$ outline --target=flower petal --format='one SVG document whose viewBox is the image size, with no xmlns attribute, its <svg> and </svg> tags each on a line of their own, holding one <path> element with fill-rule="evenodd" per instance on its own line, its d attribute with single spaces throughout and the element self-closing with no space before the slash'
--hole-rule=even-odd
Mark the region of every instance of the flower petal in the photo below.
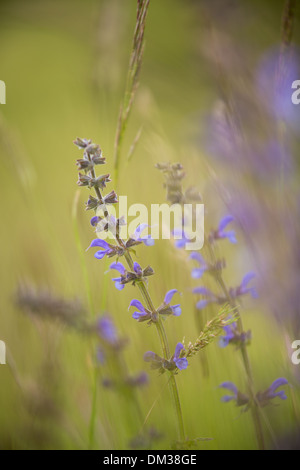
<svg viewBox="0 0 300 470">
<path fill-rule="evenodd" d="M 118 271 L 120 274 L 124 275 L 126 271 L 125 267 L 124 266 L 121 262 L 116 262 L 112 263 L 109 267 L 109 269 L 113 269 Z"/>
<path fill-rule="evenodd" d="M 146 313 L 146 311 L 144 307 L 140 301 L 136 299 L 133 299 L 130 304 L 129 307 L 130 308 L 132 306 L 136 307 L 140 312 L 145 313 Z"/>
<path fill-rule="evenodd" d="M 165 304 L 169 304 L 171 302 L 172 298 L 177 291 L 178 293 L 178 290 L 176 289 L 173 289 L 169 290 L 165 296 L 164 301 Z"/>
<path fill-rule="evenodd" d="M 97 238 L 98 239 L 94 239 L 91 244 L 90 247 L 100 247 L 107 250 L 108 249 L 110 248 L 109 244 L 104 240 Z"/>
<path fill-rule="evenodd" d="M 185 349 L 184 348 L 183 344 L 179 342 L 180 343 L 177 343 L 175 350 L 174 358 L 176 361 L 179 357 L 181 351 Z"/>
<path fill-rule="evenodd" d="M 179 370 L 185 370 L 188 366 L 188 362 L 186 358 L 180 358 L 175 361 L 175 363 L 176 365 Z"/>
<path fill-rule="evenodd" d="M 218 228 L 221 233 L 224 230 L 228 224 L 234 220 L 234 217 L 230 215 L 225 215 L 221 220 Z"/>
</svg>

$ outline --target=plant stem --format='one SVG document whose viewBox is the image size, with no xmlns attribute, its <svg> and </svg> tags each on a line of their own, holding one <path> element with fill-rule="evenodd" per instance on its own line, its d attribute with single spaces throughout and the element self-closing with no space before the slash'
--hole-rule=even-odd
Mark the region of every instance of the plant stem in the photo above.
<svg viewBox="0 0 300 470">
<path fill-rule="evenodd" d="M 259 450 L 264 450 L 265 446 L 262 423 L 261 422 L 259 406 L 255 397 L 253 377 L 251 367 L 250 361 L 246 345 L 243 342 L 240 348 L 244 367 L 246 373 L 248 390 L 251 400 L 251 412 L 254 425 L 257 442 Z M 241 315 L 239 309 L 234 301 L 231 297 L 225 283 L 221 272 L 217 271 L 214 277 L 222 290 L 225 296 L 228 303 L 232 308 L 235 313 L 237 318 L 237 322 L 240 332 L 244 331 Z M 211 261 L 214 265 L 216 261 L 214 252 L 209 242 L 206 239 Z"/>
<path fill-rule="evenodd" d="M 140 280 L 137 285 L 148 308 L 153 313 L 154 322 L 160 341 L 163 353 L 165 359 L 170 359 L 170 352 L 166 332 L 152 301 L 151 297 L 146 284 L 144 280 Z M 170 387 L 175 407 L 178 424 L 178 432 L 180 441 L 185 441 L 185 435 L 183 418 L 178 390 L 175 375 L 172 373 L 170 380 Z M 116 233 L 115 238 L 121 248 L 125 249 L 124 254 L 129 270 L 134 271 L 134 264 L 131 255 L 126 248 L 124 241 L 120 237 L 118 233 Z M 102 206 L 104 202 L 100 189 L 95 186 L 95 190 L 98 200 Z M 104 205 L 104 215 L 108 220 L 109 214 L 105 206 Z M 91 177 L 95 179 L 95 172 L 93 168 L 90 172 Z"/>
</svg>

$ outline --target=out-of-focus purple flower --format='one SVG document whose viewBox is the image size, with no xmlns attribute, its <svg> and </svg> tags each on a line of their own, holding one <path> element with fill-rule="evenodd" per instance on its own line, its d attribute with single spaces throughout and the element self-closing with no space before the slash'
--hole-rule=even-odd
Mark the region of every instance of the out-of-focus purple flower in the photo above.
<svg viewBox="0 0 300 470">
<path fill-rule="evenodd" d="M 169 315 L 171 314 L 175 316 L 180 316 L 181 314 L 181 309 L 180 304 L 170 305 L 171 301 L 173 297 L 178 291 L 177 289 L 170 289 L 165 296 L 163 303 L 157 310 L 159 314 L 164 315 Z"/>
<path fill-rule="evenodd" d="M 182 357 L 182 351 L 184 351 L 184 347 L 182 343 L 178 343 L 176 346 L 174 355 L 172 356 L 170 360 L 166 360 L 155 353 L 151 351 L 146 352 L 144 355 L 144 360 L 151 363 L 151 369 L 159 369 L 159 373 L 163 373 L 167 370 L 171 371 L 182 370 L 186 369 L 188 366 L 188 362 L 186 357 Z"/>
<path fill-rule="evenodd" d="M 238 287 L 229 289 L 229 293 L 231 298 L 236 298 L 245 295 L 249 293 L 254 299 L 258 298 L 258 294 L 255 288 L 256 287 L 248 287 L 249 282 L 254 278 L 256 277 L 255 273 L 251 272 L 250 272 L 246 274 L 242 280 L 241 284 Z"/>
<path fill-rule="evenodd" d="M 130 302 L 129 309 L 132 305 L 133 306 L 139 311 L 135 311 L 132 316 L 135 319 L 139 322 L 148 321 L 146 320 L 151 320 L 152 316 L 151 312 L 146 308 L 145 308 L 139 300 L 135 299 L 134 299 Z"/>
<path fill-rule="evenodd" d="M 196 308 L 200 310 L 206 307 L 209 303 L 213 303 L 222 304 L 226 302 L 226 298 L 217 296 L 208 289 L 208 288 L 200 286 L 193 289 L 193 293 L 202 295 L 206 297 L 206 299 L 203 299 L 197 302 L 196 307 Z"/>
<path fill-rule="evenodd" d="M 139 224 L 136 229 L 132 237 L 132 238 L 138 242 L 142 242 L 143 243 L 147 246 L 153 246 L 154 244 L 155 243 L 150 234 L 144 237 L 143 238 L 142 233 L 149 225 L 147 224 Z"/>
<path fill-rule="evenodd" d="M 228 390 L 233 394 L 229 395 L 224 395 L 221 399 L 222 402 L 226 403 L 231 401 L 235 401 L 236 402 L 236 406 L 247 406 L 249 402 L 249 398 L 238 390 L 235 384 L 229 381 L 225 382 L 224 382 L 219 385 L 219 388 L 224 388 Z"/>
<path fill-rule="evenodd" d="M 211 232 L 209 236 L 209 238 L 210 242 L 214 242 L 213 241 L 227 238 L 230 242 L 234 244 L 237 243 L 235 231 L 231 230 L 226 231 L 226 226 L 234 220 L 233 216 L 229 215 L 228 215 L 224 217 L 223 217 L 220 222 L 217 230 Z"/>
<path fill-rule="evenodd" d="M 284 378 L 277 378 L 270 386 L 270 387 L 263 392 L 258 392 L 256 396 L 257 399 L 260 405 L 260 406 L 264 407 L 270 403 L 272 399 L 278 397 L 282 400 L 286 400 L 288 398 L 287 397 L 284 390 L 276 391 L 279 387 L 286 385 L 288 385 L 288 381 Z"/>
<path fill-rule="evenodd" d="M 190 256 L 190 259 L 192 259 L 196 261 L 199 265 L 199 267 L 195 268 L 192 269 L 192 278 L 197 279 L 201 278 L 203 276 L 204 272 L 208 270 L 210 268 L 209 267 L 203 257 L 199 252 L 192 252 Z"/>
<path fill-rule="evenodd" d="M 118 337 L 116 329 L 114 324 L 112 320 L 109 316 L 104 316 L 100 318 L 99 319 L 97 323 L 97 330 L 99 335 L 103 340 L 112 345 L 116 343 L 118 341 Z"/>
<path fill-rule="evenodd" d="M 175 247 L 179 249 L 184 248 L 185 248 L 186 244 L 191 242 L 191 239 L 187 237 L 183 229 L 181 228 L 177 228 L 172 231 L 172 232 L 175 242 Z"/>
<path fill-rule="evenodd" d="M 126 381 L 129 386 L 136 387 L 143 386 L 148 384 L 149 380 L 148 374 L 145 372 L 143 371 L 138 374 L 137 375 L 128 377 Z"/>
<path fill-rule="evenodd" d="M 229 344 L 233 344 L 237 346 L 241 346 L 241 345 L 249 343 L 251 339 L 251 332 L 250 330 L 246 332 L 239 332 L 237 326 L 237 324 L 238 323 L 234 322 L 229 325 L 224 326 L 223 328 L 225 335 L 221 336 L 219 342 L 219 346 L 223 348 L 227 347 Z"/>
<path fill-rule="evenodd" d="M 117 255 L 121 256 L 124 252 L 124 249 L 116 245 L 112 245 L 107 242 L 104 240 L 98 238 L 93 240 L 90 246 L 90 248 L 95 247 L 99 247 L 102 249 L 98 251 L 94 254 L 94 258 L 101 259 L 105 257 L 103 256 L 111 257 Z"/>
<path fill-rule="evenodd" d="M 256 76 L 257 87 L 262 101 L 265 105 L 266 109 L 276 118 L 285 121 L 295 132 L 299 132 L 300 128 L 299 111 L 292 101 L 292 83 L 300 77 L 300 68 L 299 51 L 294 49 L 288 53 L 282 53 L 280 47 L 266 52 L 258 66 Z"/>
</svg>

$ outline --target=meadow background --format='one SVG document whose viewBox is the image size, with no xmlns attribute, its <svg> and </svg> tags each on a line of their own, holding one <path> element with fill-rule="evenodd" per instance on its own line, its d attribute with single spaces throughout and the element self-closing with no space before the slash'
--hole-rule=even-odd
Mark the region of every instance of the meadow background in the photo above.
<svg viewBox="0 0 300 470">
<path fill-rule="evenodd" d="M 147 370 L 150 382 L 136 391 L 144 419 L 155 402 L 146 424 L 147 429 L 155 429 L 159 437 L 145 446 L 166 450 L 176 438 L 176 421 L 165 377 L 150 371 L 142 359 L 146 350 L 159 351 L 159 342 L 152 329 L 133 320 L 127 308 L 132 298 L 140 298 L 136 290 L 129 286 L 119 293 L 107 274 L 108 264 L 93 257 L 92 251 L 84 252 L 94 237 L 89 214 L 83 210 L 88 191 L 81 190 L 75 219 L 74 202 L 78 190 L 75 160 L 81 155 L 72 142 L 78 136 L 92 139 L 101 146 L 108 162 L 105 171 L 113 173 L 112 157 L 120 102 L 123 94 L 135 20 L 136 2 L 132 0 L 13 1 L 0 2 L 0 37 L 1 77 L 7 88 L 7 104 L 0 107 L 1 216 L 0 273 L 0 338 L 7 344 L 9 365 L 0 367 L 0 449 L 86 449 L 126 449 L 141 432 L 141 424 L 126 397 L 101 385 L 101 373 L 94 375 L 96 340 L 68 328 L 59 322 L 24 314 L 15 304 L 15 293 L 19 284 L 26 282 L 68 299 L 79 298 L 85 304 L 91 321 L 106 311 L 111 315 L 121 335 L 129 339 L 123 357 L 131 373 Z M 161 161 L 181 162 L 186 170 L 186 185 L 196 185 L 202 194 L 206 209 L 206 228 L 217 227 L 220 218 L 230 211 L 224 195 L 234 180 L 241 178 L 244 197 L 254 195 L 268 211 L 271 221 L 279 203 L 275 196 L 278 180 L 258 173 L 241 177 L 235 161 L 215 157 L 213 145 L 207 145 L 207 121 L 221 94 L 220 79 L 226 75 L 226 88 L 233 95 L 237 86 L 246 106 L 250 105 L 254 74 L 265 54 L 280 43 L 281 19 L 284 1 L 207 1 L 151 0 L 146 28 L 146 45 L 139 87 L 122 148 L 118 188 L 111 183 L 117 193 L 127 195 L 129 203 L 139 202 L 148 205 L 166 202 L 162 176 L 153 165 Z M 288 261 L 284 247 L 289 244 L 283 223 L 276 219 L 275 228 L 262 218 L 259 230 L 250 234 L 235 223 L 238 244 L 220 243 L 221 254 L 228 261 L 224 275 L 229 286 L 237 286 L 246 272 L 258 270 L 251 246 L 260 243 L 259 259 L 268 249 L 270 258 L 278 260 L 271 273 L 279 281 L 257 300 L 244 297 L 242 312 L 245 328 L 252 331 L 253 340 L 249 349 L 256 390 L 265 390 L 278 376 L 289 379 L 288 400 L 263 409 L 263 424 L 268 448 L 280 447 L 286 436 L 297 436 L 300 421 L 299 368 L 291 366 L 289 344 L 299 336 L 299 311 L 289 319 L 289 295 L 284 286 L 291 284 L 291 270 L 282 271 Z M 243 370 L 234 347 L 220 349 L 217 341 L 190 361 L 190 367 L 177 376 L 187 436 L 213 439 L 199 444 L 199 449 L 255 449 L 256 443 L 250 413 L 243 413 L 232 403 L 222 404 L 219 383 L 230 380 L 243 390 L 246 386 Z M 140 247 L 137 253 L 143 265 L 151 264 L 156 273 L 149 283 L 155 305 L 159 305 L 168 289 L 177 288 L 181 293 L 182 316 L 167 321 L 166 326 L 172 350 L 178 341 L 195 339 L 202 325 L 219 310 L 213 306 L 202 311 L 195 310 L 192 288 L 199 284 L 189 276 L 192 265 L 183 251 L 177 251 L 170 241 L 158 240 L 154 247 Z M 299 124 L 290 129 L 287 141 L 292 142 L 293 178 L 285 182 L 290 206 L 297 196 L 298 174 Z M 278 323 L 268 301 L 276 291 L 281 291 L 284 309 Z M 91 443 L 90 424 L 94 379 L 97 383 L 95 432 Z M 142 124 L 142 135 L 128 164 L 128 150 Z M 252 114 L 253 127 L 251 136 L 261 131 L 262 115 Z M 295 18 L 293 42 L 299 45 L 299 10 Z M 85 268 L 88 276 L 91 299 L 86 288 Z M 222 48 L 217 61 L 214 55 L 219 44 Z M 259 291 L 262 284 L 259 277 L 254 282 Z"/>
</svg>

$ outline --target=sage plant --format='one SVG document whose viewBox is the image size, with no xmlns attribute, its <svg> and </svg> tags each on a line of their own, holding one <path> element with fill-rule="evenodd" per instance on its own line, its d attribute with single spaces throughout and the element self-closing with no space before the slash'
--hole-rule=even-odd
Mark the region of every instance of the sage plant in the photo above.
<svg viewBox="0 0 300 470">
<path fill-rule="evenodd" d="M 172 298 L 177 293 L 177 289 L 172 289 L 167 292 L 160 306 L 155 307 L 151 297 L 148 285 L 148 278 L 154 274 L 154 269 L 150 266 L 143 267 L 133 259 L 133 247 L 143 244 L 147 246 L 153 245 L 153 241 L 150 236 L 144 237 L 143 232 L 146 226 L 141 224 L 127 240 L 123 240 L 120 235 L 120 228 L 125 222 L 124 217 L 116 218 L 109 213 L 109 205 L 118 203 L 117 195 L 114 190 L 105 195 L 102 191 L 110 181 L 110 174 L 96 175 L 95 166 L 105 164 L 105 159 L 99 146 L 90 140 L 77 138 L 74 142 L 77 147 L 83 151 L 83 158 L 78 159 L 76 163 L 79 171 L 78 185 L 87 187 L 94 190 L 94 196 L 90 195 L 86 204 L 86 210 L 93 210 L 97 213 L 91 218 L 91 225 L 96 228 L 96 233 L 109 232 L 113 237 L 113 244 L 101 238 L 96 238 L 91 242 L 90 247 L 99 249 L 94 255 L 96 259 L 101 260 L 105 257 L 117 259 L 110 266 L 110 270 L 116 270 L 120 276 L 112 278 L 116 288 L 121 291 L 126 285 L 131 284 L 139 289 L 143 302 L 134 298 L 128 306 L 136 309 L 132 316 L 140 323 L 146 321 L 148 325 L 154 325 L 160 340 L 162 352 L 161 356 L 151 351 L 146 352 L 144 356 L 145 361 L 150 363 L 153 369 L 158 369 L 160 373 L 169 373 L 169 384 L 175 407 L 178 426 L 178 440 L 181 446 L 187 442 L 180 400 L 176 380 L 176 375 L 188 367 L 188 358 L 201 350 L 213 341 L 232 320 L 226 320 L 227 311 L 223 309 L 213 322 L 209 323 L 194 344 L 190 343 L 187 348 L 180 342 L 171 350 L 163 323 L 163 319 L 169 316 L 178 317 L 181 313 L 180 304 L 172 304 Z M 118 260 L 124 257 L 126 266 Z"/>
<path fill-rule="evenodd" d="M 233 395 L 224 397 L 223 402 L 235 400 L 237 406 L 246 405 L 245 410 L 251 410 L 257 441 L 259 449 L 265 449 L 265 444 L 261 416 L 261 407 L 265 406 L 270 403 L 272 399 L 278 396 L 282 399 L 287 399 L 283 391 L 275 392 L 278 387 L 288 384 L 286 379 L 282 378 L 275 380 L 271 386 L 265 391 L 255 393 L 253 375 L 247 348 L 251 341 L 251 330 L 245 332 L 238 302 L 241 297 L 249 294 L 254 298 L 258 298 L 257 289 L 250 284 L 255 277 L 255 273 L 250 272 L 245 275 L 239 285 L 234 287 L 228 287 L 223 278 L 223 270 L 226 264 L 224 259 L 220 259 L 217 255 L 216 245 L 227 240 L 235 245 L 237 241 L 235 231 L 227 227 L 235 220 L 231 215 L 226 215 L 221 220 L 217 228 L 205 235 L 205 241 L 206 257 L 197 251 L 192 252 L 189 257 L 196 265 L 191 272 L 191 278 L 196 279 L 201 279 L 206 275 L 210 275 L 218 288 L 218 292 L 213 292 L 204 286 L 200 286 L 193 289 L 194 294 L 201 297 L 196 303 L 196 308 L 201 311 L 209 304 L 223 305 L 226 303 L 230 306 L 234 319 L 230 316 L 233 321 L 229 324 L 224 326 L 224 333 L 220 340 L 220 346 L 224 348 L 230 344 L 234 345 L 241 355 L 247 381 L 247 395 L 241 393 L 231 381 L 219 385 L 231 391 Z M 189 195 L 198 193 L 194 190 L 184 191 L 182 185 L 184 174 L 183 168 L 181 164 L 160 163 L 155 166 L 164 173 L 168 201 L 173 204 L 174 202 L 182 204 L 192 200 Z M 175 246 L 180 249 L 184 248 L 189 239 L 185 233 L 184 220 L 181 229 L 176 228 L 172 233 L 178 237 L 181 233 L 181 238 L 175 238 Z"/>
</svg>

